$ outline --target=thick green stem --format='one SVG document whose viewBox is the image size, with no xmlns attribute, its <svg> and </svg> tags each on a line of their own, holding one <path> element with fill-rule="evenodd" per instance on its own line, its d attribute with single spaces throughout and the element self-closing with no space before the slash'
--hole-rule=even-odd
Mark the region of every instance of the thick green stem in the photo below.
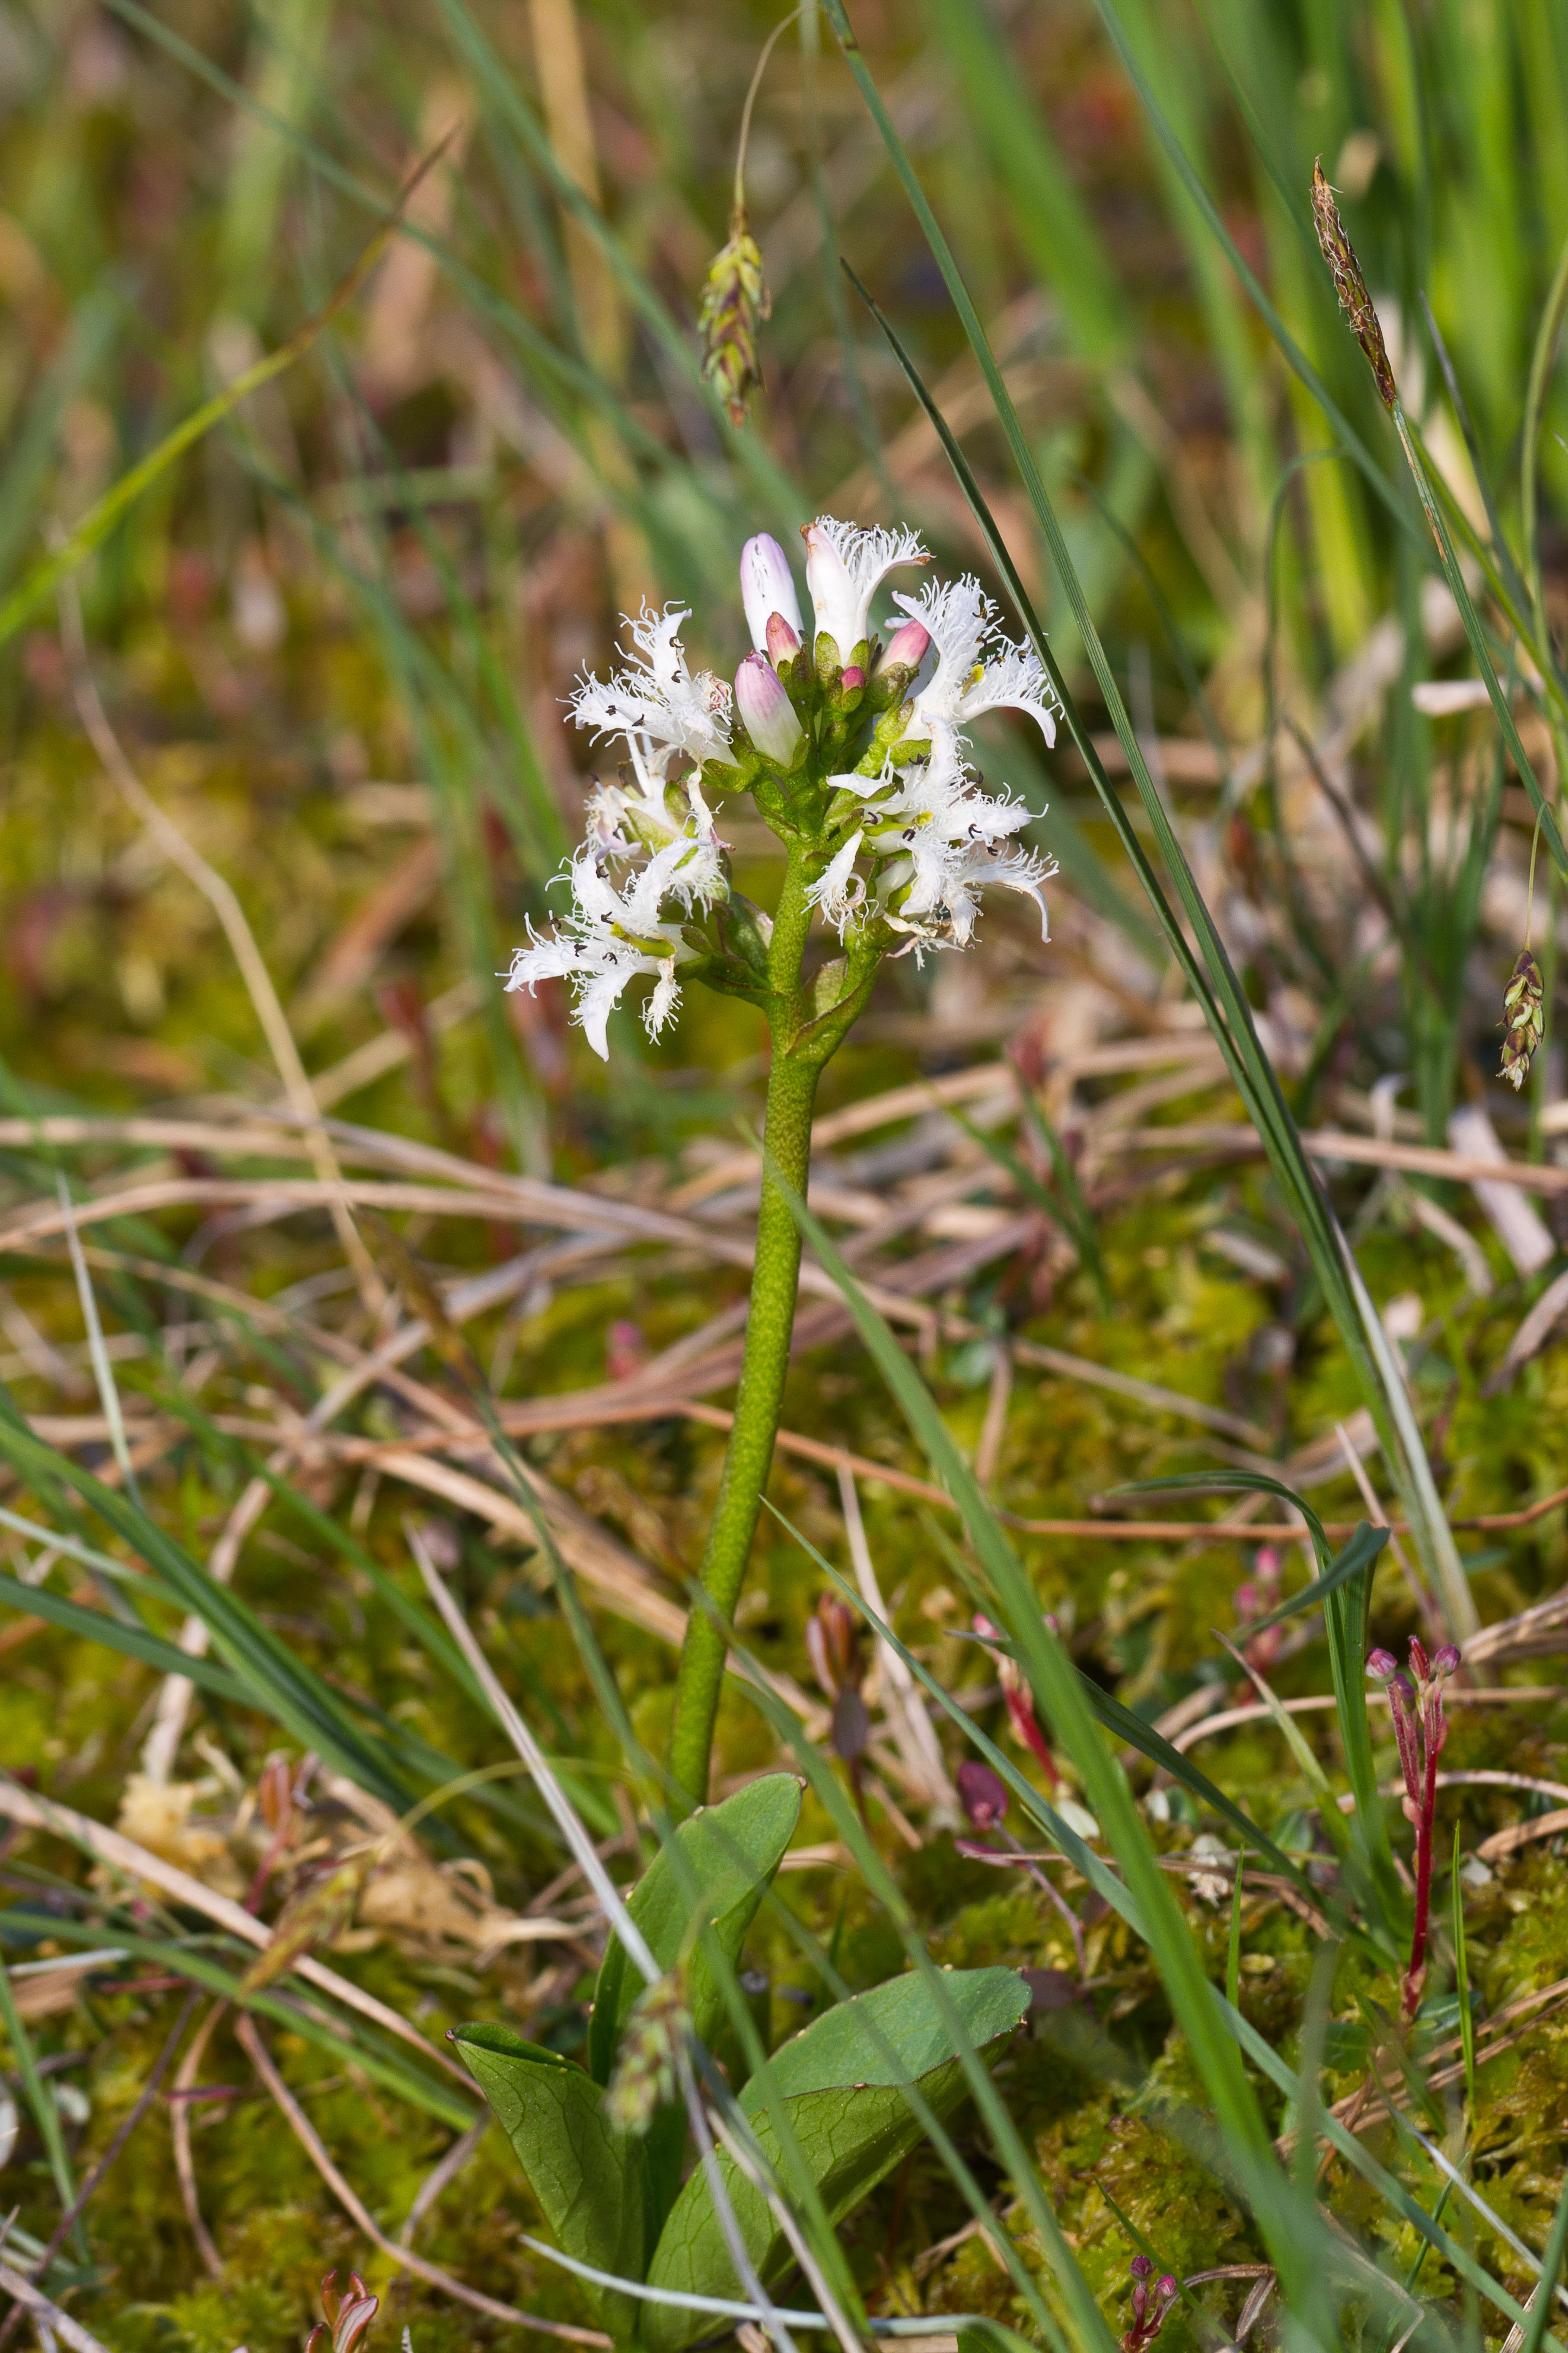
<svg viewBox="0 0 1568 2353">
<path fill-rule="evenodd" d="M 694 1806 L 706 1800 L 711 1745 L 727 1649 L 722 1625 L 731 1619 L 742 1588 L 773 1455 L 790 1353 L 801 1253 L 799 1230 L 786 1203 L 764 1168 L 757 1230 L 754 1268 L 733 1423 L 700 1576 L 712 1612 L 700 1603 L 691 1610 L 679 1663 L 668 1762 L 671 1779 Z M 790 1051 L 802 1028 L 801 965 L 809 918 L 803 871 L 793 856 L 775 919 L 769 965 L 775 997 L 770 1013 L 773 1050 L 766 1102 L 764 1141 L 773 1162 L 803 1198 L 807 1189 L 812 1115 L 818 1076 L 831 1048 Z"/>
</svg>

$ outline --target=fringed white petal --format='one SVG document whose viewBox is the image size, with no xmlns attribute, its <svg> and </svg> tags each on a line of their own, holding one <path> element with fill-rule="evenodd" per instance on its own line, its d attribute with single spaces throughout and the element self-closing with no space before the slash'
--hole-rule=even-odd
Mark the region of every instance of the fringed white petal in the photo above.
<svg viewBox="0 0 1568 2353">
<path fill-rule="evenodd" d="M 869 635 L 869 607 L 879 586 L 890 570 L 907 565 L 930 561 L 917 533 L 903 530 L 865 529 L 827 517 L 819 517 L 805 529 L 808 587 L 813 603 L 816 630 L 834 638 L 842 661 L 848 661 L 852 649 Z"/>
<path fill-rule="evenodd" d="M 645 606 L 638 619 L 627 622 L 642 659 L 603 681 L 590 672 L 569 700 L 577 723 L 602 737 L 623 737 L 638 780 L 650 797 L 679 760 L 699 766 L 707 759 L 729 756 L 729 687 L 710 673 L 689 674 L 678 633 L 689 609 L 671 606 L 661 613 Z"/>
<path fill-rule="evenodd" d="M 1060 703 L 1034 649 L 994 636 L 995 608 L 974 579 L 967 576 L 954 583 L 928 585 L 915 598 L 894 591 L 894 603 L 928 629 L 939 656 L 934 672 L 915 697 L 910 735 L 960 730 L 987 712 L 1003 708 L 1016 709 L 1036 720 L 1048 745 L 1054 745 Z"/>
<path fill-rule="evenodd" d="M 676 977 L 674 958 L 660 967 L 658 981 L 646 1004 L 643 1016 L 645 1028 L 650 1038 L 657 1038 L 675 1015 L 680 1003 L 681 992 Z"/>
<path fill-rule="evenodd" d="M 855 871 L 855 862 L 864 840 L 863 830 L 857 830 L 842 846 L 817 881 L 806 888 L 806 902 L 820 910 L 826 921 L 835 925 L 841 942 L 849 925 L 858 920 L 867 898 L 867 884 Z"/>
</svg>

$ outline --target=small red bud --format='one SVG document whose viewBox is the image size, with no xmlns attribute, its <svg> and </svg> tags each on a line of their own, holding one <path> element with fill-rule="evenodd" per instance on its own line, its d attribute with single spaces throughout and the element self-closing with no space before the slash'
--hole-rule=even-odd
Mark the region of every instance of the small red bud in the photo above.
<svg viewBox="0 0 1568 2353">
<path fill-rule="evenodd" d="M 976 1830 L 986 1831 L 1002 1822 L 1008 1811 L 1009 1792 L 999 1776 L 983 1762 L 971 1758 L 960 1763 L 955 1778 L 959 1798 L 968 1820 Z"/>
</svg>

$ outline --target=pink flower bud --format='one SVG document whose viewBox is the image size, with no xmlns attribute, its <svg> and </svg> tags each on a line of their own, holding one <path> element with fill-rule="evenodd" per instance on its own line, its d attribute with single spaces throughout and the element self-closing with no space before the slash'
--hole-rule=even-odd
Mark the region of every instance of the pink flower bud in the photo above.
<svg viewBox="0 0 1568 2353">
<path fill-rule="evenodd" d="M 775 611 L 768 618 L 765 630 L 765 650 L 775 670 L 800 651 L 802 640 L 798 633 L 790 624 L 782 612 Z"/>
<path fill-rule="evenodd" d="M 1139 2253 L 1131 2259 L 1130 2266 L 1131 2273 L 1135 2279 L 1147 2279 L 1152 2273 L 1153 2267 L 1152 2260 L 1146 2254 Z"/>
<path fill-rule="evenodd" d="M 770 651 L 768 632 L 771 617 L 777 614 L 793 631 L 797 647 L 804 634 L 799 602 L 788 561 L 781 543 L 765 533 L 749 539 L 742 549 L 740 565 L 741 586 L 748 627 L 757 651 Z"/>
<path fill-rule="evenodd" d="M 1168 2302 L 1175 2297 L 1179 2292 L 1177 2281 L 1173 2274 L 1167 2274 L 1161 2276 L 1155 2284 L 1155 2294 L 1163 2299 Z"/>
<path fill-rule="evenodd" d="M 857 666 L 851 665 L 845 668 L 841 673 L 841 687 L 846 691 L 858 690 L 863 687 L 866 681 L 866 672 Z"/>
<path fill-rule="evenodd" d="M 1430 1664 L 1424 1646 L 1416 1636 L 1412 1635 L 1409 1644 L 1409 1663 L 1411 1671 L 1419 1682 L 1426 1682 L 1430 1672 Z"/>
<path fill-rule="evenodd" d="M 906 620 L 896 631 L 876 666 L 879 671 L 897 666 L 916 670 L 931 643 L 930 634 L 919 621 Z"/>
<path fill-rule="evenodd" d="M 802 726 L 786 692 L 766 655 L 755 652 L 746 657 L 736 673 L 735 683 L 736 706 L 752 742 L 765 759 L 784 769 L 791 765 L 803 736 Z"/>
<path fill-rule="evenodd" d="M 992 1769 L 979 1760 L 971 1758 L 961 1763 L 957 1768 L 956 1784 L 960 1800 L 967 1818 L 976 1830 L 986 1831 L 1002 1822 L 1009 1808 L 1009 1796 L 1005 1783 Z"/>
<path fill-rule="evenodd" d="M 1382 1683 L 1388 1683 L 1398 1672 L 1398 1662 L 1387 1650 L 1379 1648 L 1370 1651 L 1366 1662 L 1365 1671 L 1369 1676 Z"/>
<path fill-rule="evenodd" d="M 1457 1671 L 1461 1662 L 1460 1653 L 1457 1646 L 1450 1643 L 1444 1645 L 1437 1651 L 1431 1662 L 1431 1672 L 1434 1679 L 1438 1680 L 1444 1679 Z"/>
</svg>

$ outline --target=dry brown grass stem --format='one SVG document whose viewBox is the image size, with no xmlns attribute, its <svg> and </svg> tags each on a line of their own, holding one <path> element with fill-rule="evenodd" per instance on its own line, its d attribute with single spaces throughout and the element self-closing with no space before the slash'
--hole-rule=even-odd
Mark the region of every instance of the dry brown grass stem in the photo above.
<svg viewBox="0 0 1568 2353">
<path fill-rule="evenodd" d="M 43 2343 L 45 2328 L 72 2353 L 109 2353 L 109 2349 L 74 2317 L 52 2301 L 22 2274 L 4 2261 L 0 2261 L 0 2294 L 11 2295 L 16 2304 L 33 2315 Z"/>
<path fill-rule="evenodd" d="M 1542 1686 L 1467 1689 L 1448 1688 L 1445 1694 L 1445 1706 L 1544 1704 L 1568 1695 L 1561 1686 Z M 1201 1740 L 1227 1730 L 1273 1717 L 1275 1709 L 1259 1702 L 1221 1711 L 1174 1735 L 1172 1745 L 1185 1754 Z M 1276 1703 L 1290 1715 L 1332 1712 L 1338 1704 L 1333 1694 L 1289 1698 Z M 1386 1694 L 1373 1691 L 1367 1692 L 1368 1706 L 1387 1706 Z"/>
<path fill-rule="evenodd" d="M 202 2216 L 191 2142 L 191 2103 L 184 2097 L 174 2097 L 170 2105 L 171 2134 L 176 2173 L 185 2217 L 202 2262 L 212 2277 L 221 2277 L 224 2265 Z M 188 2094 L 195 2085 L 200 2067 L 214 2031 L 227 2010 L 227 2002 L 215 2001 L 202 2019 L 181 2061 L 174 2088 L 176 2094 Z"/>
<path fill-rule="evenodd" d="M 385 1291 L 353 1223 L 331 1146 L 296 1045 L 265 961 L 232 887 L 194 848 L 142 783 L 108 719 L 90 668 L 75 584 L 68 579 L 60 592 L 62 635 L 74 701 L 83 726 L 101 763 L 135 816 L 165 855 L 207 900 L 223 929 L 280 1076 L 290 1108 L 306 1127 L 313 1163 L 329 1192 L 333 1224 L 367 1308 L 379 1313 Z"/>
<path fill-rule="evenodd" d="M 273 1931 L 242 1906 L 121 1833 L 51 1799 L 40 1798 L 0 1778 L 0 1815 L 21 1826 L 62 1838 L 132 1881 L 147 1882 L 181 1905 L 197 1911 L 231 1934 L 263 1951 L 271 1944 Z M 316 1958 L 306 1956 L 294 1962 L 294 1973 L 416 2050 L 470 2090 L 467 2073 L 401 2014 Z"/>
<path fill-rule="evenodd" d="M 488 2112 L 455 2139 L 421 2184 L 396 2236 L 400 2245 L 408 2246 L 419 2223 L 477 2153 L 494 2120 Z"/>
<path fill-rule="evenodd" d="M 389 2261 L 472 2308 L 508 2324 L 585 2345 L 609 2346 L 613 2340 L 601 2332 L 529 2315 L 479 2293 L 389 2237 L 378 2225 L 331 2156 L 272 2061 L 255 2021 L 242 2014 L 236 2020 L 235 2033 L 273 2100 L 320 2176 L 354 2223 Z"/>
</svg>

